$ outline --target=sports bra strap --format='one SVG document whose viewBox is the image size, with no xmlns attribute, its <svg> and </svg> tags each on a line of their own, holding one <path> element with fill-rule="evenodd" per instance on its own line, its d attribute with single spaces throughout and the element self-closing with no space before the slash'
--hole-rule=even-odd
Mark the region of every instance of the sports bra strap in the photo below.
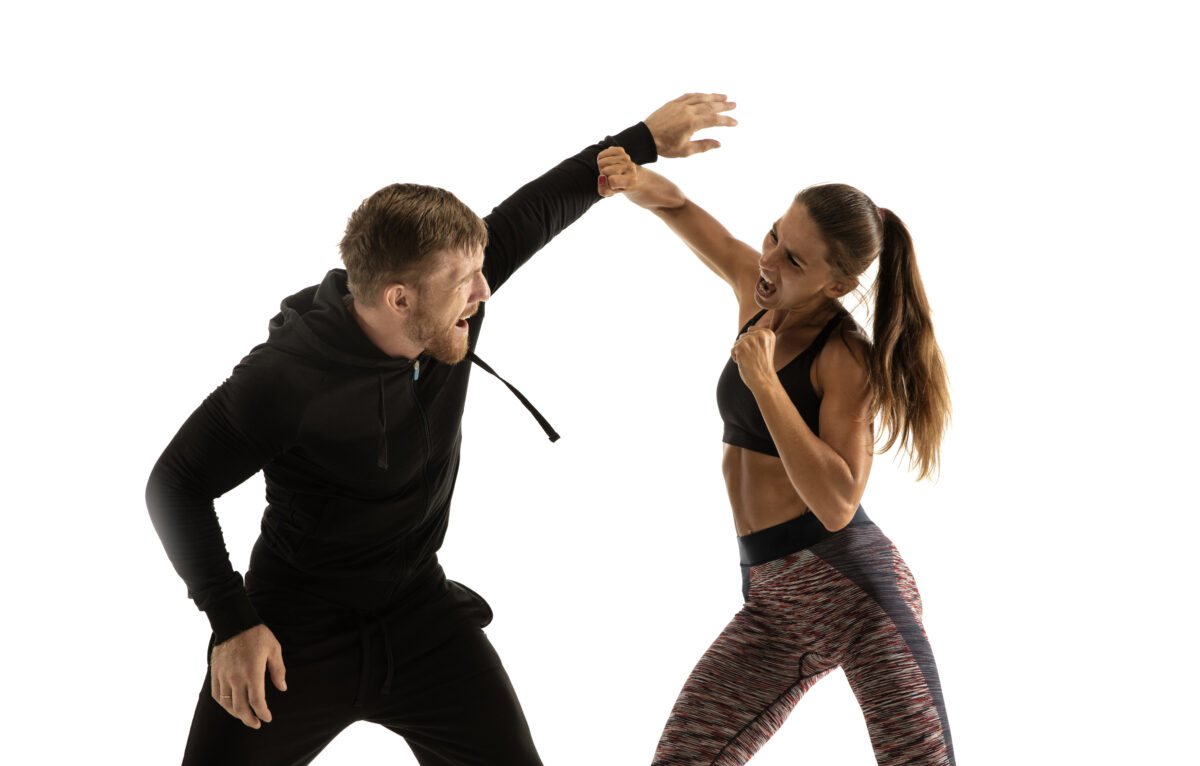
<svg viewBox="0 0 1200 766">
<path fill-rule="evenodd" d="M 835 315 L 829 321 L 810 345 L 807 351 L 811 353 L 814 358 L 820 353 L 831 334 L 847 315 L 846 311 L 840 311 Z"/>
<path fill-rule="evenodd" d="M 831 334 L 841 321 L 847 316 L 848 312 L 843 309 L 833 316 L 803 353 L 811 353 L 814 357 L 819 354 Z M 740 329 L 739 336 L 743 334 L 765 314 L 768 309 L 762 309 L 757 313 Z"/>
<path fill-rule="evenodd" d="M 766 313 L 767 309 L 762 309 L 750 319 L 743 326 L 739 332 L 739 336 L 744 333 Z"/>
</svg>

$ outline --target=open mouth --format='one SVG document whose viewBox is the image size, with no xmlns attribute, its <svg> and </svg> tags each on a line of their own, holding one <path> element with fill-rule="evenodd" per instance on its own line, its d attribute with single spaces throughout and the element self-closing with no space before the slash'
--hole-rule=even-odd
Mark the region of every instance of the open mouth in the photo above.
<svg viewBox="0 0 1200 766">
<path fill-rule="evenodd" d="M 479 305 L 477 303 L 461 316 L 455 325 L 456 329 L 461 330 L 466 330 L 468 327 L 468 319 L 478 312 Z"/>
<path fill-rule="evenodd" d="M 756 289 L 759 295 L 763 297 L 770 297 L 777 289 L 776 285 L 768 279 L 766 275 L 760 272 L 760 278 L 757 284 Z"/>
</svg>

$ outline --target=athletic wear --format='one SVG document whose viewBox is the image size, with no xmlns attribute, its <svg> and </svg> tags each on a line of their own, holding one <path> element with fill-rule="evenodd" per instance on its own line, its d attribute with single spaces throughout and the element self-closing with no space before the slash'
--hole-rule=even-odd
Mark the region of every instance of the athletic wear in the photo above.
<svg viewBox="0 0 1200 766">
<path fill-rule="evenodd" d="M 260 622 L 225 551 L 212 500 L 263 469 L 268 503 L 250 567 L 277 570 L 298 588 L 346 609 L 382 608 L 405 601 L 413 581 L 421 582 L 443 540 L 459 457 L 460 427 L 471 365 L 449 365 L 423 355 L 417 361 L 389 357 L 370 342 L 346 307 L 345 271 L 332 270 L 323 281 L 284 300 L 279 314 L 271 320 L 268 341 L 254 348 L 184 424 L 154 467 L 147 488 L 147 501 L 154 524 L 191 597 L 211 620 L 218 642 Z M 537 250 L 597 201 L 595 155 L 608 145 L 623 145 L 637 163 L 655 160 L 653 137 L 642 123 L 583 151 L 517 191 L 485 218 L 488 233 L 483 272 L 493 293 Z M 485 313 L 484 306 L 469 321 L 469 349 L 474 352 Z"/>
<path fill-rule="evenodd" d="M 436 556 L 444 538 L 459 459 L 462 417 L 471 364 L 445 364 L 423 354 L 416 360 L 389 357 L 370 342 L 347 308 L 346 272 L 333 269 L 322 282 L 285 299 L 264 343 L 254 348 L 182 426 L 153 469 L 145 493 L 151 517 L 172 562 L 198 607 L 210 618 L 216 644 L 264 621 L 280 639 L 289 676 L 289 695 L 305 696 L 293 674 L 315 646 L 346 635 L 359 637 L 342 647 L 357 672 L 344 679 L 361 688 L 357 699 L 363 711 L 374 667 L 388 668 L 378 692 L 387 696 L 401 660 L 446 644 L 488 623 L 492 612 L 482 597 L 445 578 Z M 580 152 L 515 192 L 484 219 L 488 234 L 483 273 L 494 293 L 520 265 L 598 201 L 596 155 L 607 146 L 622 145 L 638 164 L 656 160 L 653 137 L 641 123 Z M 245 586 L 226 553 L 212 500 L 263 469 L 267 503 Z M 469 321 L 468 345 L 472 360 L 485 313 L 482 307 Z M 286 730 L 278 718 L 264 729 Z"/>
<path fill-rule="evenodd" d="M 537 766 L 541 764 L 514 690 L 490 642 L 479 627 L 465 627 L 446 642 L 426 651 L 401 651 L 400 642 L 383 630 L 370 630 L 366 643 L 368 657 L 385 653 L 384 642 L 392 641 L 393 664 L 372 663 L 363 677 L 367 689 L 364 695 L 359 687 L 361 637 L 356 629 L 326 636 L 313 644 L 294 640 L 283 641 L 289 691 L 281 693 L 268 681 L 265 697 L 274 719 L 254 731 L 213 702 L 208 677 L 198 695 L 194 719 L 183 761 L 184 766 L 250 766 L 309 763 L 342 729 L 359 720 L 380 724 L 404 737 L 421 766 L 469 765 Z M 391 693 L 381 691 L 386 683 Z"/>
<path fill-rule="evenodd" d="M 730 358 L 722 372 L 717 385 L 717 402 L 719 412 L 724 422 L 723 442 L 761 453 L 778 457 L 778 452 L 752 393 L 742 380 L 737 363 Z M 819 409 L 820 401 L 811 384 L 811 367 L 830 335 L 847 314 L 840 311 L 824 327 L 810 345 L 776 373 L 786 392 L 813 433 L 819 435 Z M 739 336 L 744 333 L 764 315 L 766 310 L 761 310 L 740 329 Z"/>
<path fill-rule="evenodd" d="M 893 545 L 859 508 L 847 527 L 830 533 L 811 511 L 772 527 L 739 538 L 745 604 L 696 665 L 677 700 L 656 751 L 654 766 L 732 766 L 745 763 L 778 729 L 808 688 L 834 668 L 841 665 L 864 713 L 877 761 L 882 766 L 954 766 L 953 748 L 936 667 L 921 622 L 921 602 L 913 577 Z M 757 404 L 731 359 L 718 383 L 718 404 L 725 423 L 725 443 L 778 456 Z M 811 365 L 845 314 L 839 311 L 821 330 L 811 345 L 777 374 L 812 433 L 819 435 L 819 400 L 811 384 Z M 741 330 L 742 334 L 766 312 L 759 312 Z"/>
<path fill-rule="evenodd" d="M 953 766 L 953 749 L 936 667 L 921 622 L 921 601 L 912 576 L 896 549 L 860 508 L 849 526 L 829 534 L 811 513 L 739 539 L 746 582 L 746 603 L 700 660 L 686 683 L 669 718 L 655 756 L 654 766 L 731 766 L 745 763 L 777 730 L 806 691 L 833 668 L 841 666 L 861 706 L 878 763 L 882 766 Z"/>
</svg>

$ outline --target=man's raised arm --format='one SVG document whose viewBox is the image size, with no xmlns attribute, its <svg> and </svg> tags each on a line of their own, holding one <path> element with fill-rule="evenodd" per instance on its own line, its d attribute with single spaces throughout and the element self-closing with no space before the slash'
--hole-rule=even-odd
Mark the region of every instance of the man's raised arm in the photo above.
<svg viewBox="0 0 1200 766">
<path fill-rule="evenodd" d="M 736 120 L 721 113 L 736 107 L 721 94 L 686 94 L 661 107 L 641 122 L 586 148 L 520 188 L 494 209 L 484 220 L 488 230 L 488 244 L 485 252 L 484 273 L 491 291 L 495 292 L 517 269 L 561 231 L 576 220 L 601 198 L 596 155 L 607 146 L 623 146 L 637 164 L 648 164 L 660 157 L 681 157 L 719 147 L 714 139 L 691 140 L 693 133 L 704 128 L 736 124 Z"/>
</svg>

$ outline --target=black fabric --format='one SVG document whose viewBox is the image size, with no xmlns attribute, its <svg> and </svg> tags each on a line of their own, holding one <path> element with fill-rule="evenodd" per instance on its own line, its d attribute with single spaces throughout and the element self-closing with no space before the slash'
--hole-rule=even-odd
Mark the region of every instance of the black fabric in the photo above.
<svg viewBox="0 0 1200 766">
<path fill-rule="evenodd" d="M 723 369 L 718 381 L 717 390 L 718 410 L 724 423 L 723 442 L 761 453 L 778 457 L 778 452 L 752 393 L 742 380 L 737 364 L 730 358 Z M 810 429 L 819 437 L 819 415 L 820 399 L 813 389 L 811 381 L 811 367 L 831 334 L 846 315 L 840 310 L 822 329 L 809 346 L 778 371 L 777 375 L 789 397 Z M 765 314 L 766 310 L 762 310 L 749 320 L 739 333 L 743 334 Z"/>
<path fill-rule="evenodd" d="M 738 537 L 740 564 L 748 566 L 759 565 L 810 547 L 826 539 L 835 533 L 826 529 L 814 513 L 806 512 L 799 516 L 774 526 Z M 847 526 L 854 526 L 871 522 L 861 504 Z"/>
<path fill-rule="evenodd" d="M 811 547 L 827 539 L 837 533 L 828 531 L 813 512 L 805 512 L 799 516 L 774 526 L 738 537 L 739 555 L 741 571 L 743 600 L 749 600 L 750 574 L 751 568 Z M 872 523 L 860 504 L 847 527 Z"/>
<path fill-rule="evenodd" d="M 346 308 L 346 273 L 335 268 L 320 283 L 288 297 L 270 323 L 268 340 L 251 351 L 186 421 L 153 468 L 145 494 L 151 518 L 173 564 L 198 607 L 206 613 L 219 642 L 262 621 L 227 553 L 212 501 L 262 469 L 265 477 L 267 505 L 250 565 L 337 617 L 364 610 L 375 612 L 422 608 L 424 602 L 414 593 L 437 566 L 435 554 L 443 542 L 458 465 L 462 417 L 471 364 L 448 365 L 423 355 L 417 360 L 388 357 L 369 341 Z M 514 193 L 485 218 L 489 239 L 485 252 L 484 275 L 494 293 L 530 256 L 598 201 L 596 155 L 604 146 L 623 145 L 638 163 L 656 159 L 653 138 L 642 123 L 579 152 Z M 483 307 L 469 321 L 469 349 L 473 354 L 485 315 Z"/>
<path fill-rule="evenodd" d="M 540 760 L 512 684 L 487 636 L 476 626 L 463 621 L 452 634 L 434 646 L 405 644 L 388 628 L 364 632 L 354 629 L 328 635 L 312 644 L 294 640 L 284 645 L 288 692 L 279 692 L 268 679 L 266 697 L 273 721 L 254 731 L 227 713 L 211 696 L 209 677 L 199 693 L 183 763 L 187 766 L 286 766 L 310 763 L 341 730 L 357 721 L 375 722 L 404 737 L 421 766 L 540 766 Z"/>
</svg>

